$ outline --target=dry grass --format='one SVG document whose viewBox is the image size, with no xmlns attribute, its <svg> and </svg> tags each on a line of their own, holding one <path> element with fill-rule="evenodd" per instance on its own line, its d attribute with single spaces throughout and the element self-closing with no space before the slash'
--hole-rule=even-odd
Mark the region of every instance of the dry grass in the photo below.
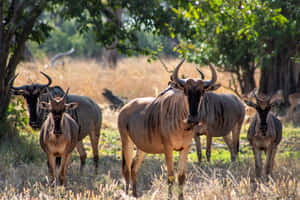
<svg viewBox="0 0 300 200">
<path fill-rule="evenodd" d="M 83 175 L 79 175 L 79 159 L 77 151 L 73 153 L 72 161 L 68 169 L 68 186 L 51 188 L 47 176 L 46 157 L 40 150 L 37 133 L 32 137 L 24 137 L 25 143 L 17 152 L 21 153 L 26 149 L 29 155 L 31 151 L 40 151 L 33 155 L 40 156 L 37 160 L 22 162 L 15 162 L 13 152 L 20 148 L 18 143 L 9 144 L 12 152 L 0 155 L 0 199 L 43 199 L 47 200 L 58 199 L 103 199 L 107 200 L 134 199 L 124 193 L 124 185 L 120 170 L 121 164 L 121 145 L 115 122 L 118 112 L 103 110 L 105 127 L 110 127 L 102 129 L 102 138 L 100 144 L 100 157 L 98 174 L 94 174 L 90 142 L 85 138 L 85 143 L 88 150 L 88 161 Z M 213 163 L 209 164 L 205 162 L 199 167 L 196 162 L 194 147 L 192 148 L 187 165 L 187 178 L 185 188 L 185 199 L 189 200 L 200 199 L 210 200 L 249 199 L 300 199 L 300 187 L 298 183 L 300 179 L 299 146 L 300 137 L 298 135 L 299 129 L 289 128 L 285 130 L 284 139 L 280 145 L 280 149 L 276 159 L 277 163 L 274 170 L 274 179 L 266 180 L 266 178 L 259 181 L 254 179 L 254 167 L 253 156 L 245 136 L 246 129 L 244 128 L 241 137 L 241 152 L 239 161 L 233 164 L 230 163 L 228 149 L 214 148 L 212 152 Z M 53 78 L 53 85 L 60 85 L 65 89 L 70 87 L 71 93 L 89 96 L 104 107 L 107 102 L 101 94 L 103 88 L 108 88 L 120 96 L 126 96 L 130 99 L 145 96 L 155 96 L 166 87 L 169 80 L 169 75 L 158 62 L 150 64 L 146 62 L 146 57 L 138 58 L 122 59 L 116 70 L 107 69 L 92 60 L 79 60 L 68 62 L 63 66 L 58 66 L 47 70 L 43 68 L 46 62 L 32 63 L 24 63 L 18 66 L 19 76 L 14 85 L 28 84 L 32 82 L 46 83 L 46 79 L 38 71 L 46 72 Z M 166 168 L 163 156 L 159 155 L 148 155 L 140 169 L 138 179 L 138 188 L 140 199 L 151 200 L 167 199 Z M 193 64 L 185 63 L 182 72 L 191 77 L 199 77 Z M 228 83 L 229 77 L 227 73 L 218 73 L 220 82 L 224 84 Z M 180 60 L 166 60 L 167 65 L 174 68 Z M 210 79 L 210 74 L 208 68 L 203 68 L 204 74 Z M 221 88 L 217 92 L 231 92 Z M 177 196 L 177 188 L 175 187 L 173 196 Z M 220 141 L 214 139 L 214 143 Z M 178 159 L 178 153 L 174 157 Z"/>
<path fill-rule="evenodd" d="M 45 83 L 48 81 L 39 73 L 42 71 L 49 75 L 53 80 L 52 85 L 59 85 L 65 90 L 70 87 L 70 93 L 75 94 L 88 96 L 103 106 L 108 103 L 102 94 L 103 88 L 107 88 L 111 90 L 116 94 L 131 99 L 139 97 L 152 96 L 158 95 L 162 90 L 166 88 L 170 78 L 170 74 L 164 70 L 162 64 L 158 61 L 148 63 L 146 57 L 135 57 L 131 58 L 121 59 L 116 70 L 112 70 L 98 63 L 94 60 L 66 60 L 64 66 L 60 65 L 45 69 L 45 65 L 49 62 L 47 60 L 39 61 L 35 63 L 21 63 L 16 70 L 19 75 L 14 84 L 16 86 L 34 83 Z M 198 72 L 195 70 L 196 64 L 188 63 L 186 62 L 181 69 L 180 73 L 190 77 L 200 77 Z M 222 73 L 218 72 L 218 82 L 228 87 L 228 82 L 231 78 L 229 73 Z M 105 125 L 114 127 L 115 118 L 111 118 L 116 114 L 108 112 L 110 113 L 104 113 L 104 119 Z M 164 61 L 171 71 L 180 61 L 180 59 L 164 59 Z M 208 67 L 201 67 L 201 69 L 205 75 L 207 80 L 212 76 Z M 221 87 L 215 92 L 220 93 L 227 93 L 231 91 Z M 256 73 L 256 77 L 260 74 Z"/>
</svg>

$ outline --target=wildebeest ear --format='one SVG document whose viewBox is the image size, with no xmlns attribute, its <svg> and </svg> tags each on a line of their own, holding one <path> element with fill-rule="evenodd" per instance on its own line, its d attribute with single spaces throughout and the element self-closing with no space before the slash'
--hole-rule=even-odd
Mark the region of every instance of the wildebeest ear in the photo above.
<svg viewBox="0 0 300 200">
<path fill-rule="evenodd" d="M 207 91 L 213 91 L 218 89 L 221 85 L 222 84 L 214 84 L 205 89 Z"/>
<path fill-rule="evenodd" d="M 78 103 L 74 102 L 67 104 L 65 104 L 66 108 L 66 110 L 73 110 L 77 108 L 78 107 Z"/>
<path fill-rule="evenodd" d="M 282 90 L 278 90 L 270 99 L 269 104 L 270 102 L 271 106 L 274 106 L 280 104 L 284 102 L 284 98 L 282 92 Z"/>
<path fill-rule="evenodd" d="M 24 95 L 24 93 L 25 95 L 24 90 L 19 90 L 11 89 L 10 92 L 10 94 L 15 95 Z"/>
<path fill-rule="evenodd" d="M 40 108 L 43 109 L 49 110 L 50 108 L 50 103 L 44 102 L 46 101 L 41 101 L 40 104 Z"/>
</svg>

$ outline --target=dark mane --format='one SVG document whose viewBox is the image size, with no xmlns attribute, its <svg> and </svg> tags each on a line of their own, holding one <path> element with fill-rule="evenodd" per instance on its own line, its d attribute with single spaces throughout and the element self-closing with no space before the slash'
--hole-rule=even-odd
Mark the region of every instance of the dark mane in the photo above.
<svg viewBox="0 0 300 200">
<path fill-rule="evenodd" d="M 148 134 L 151 138 L 152 133 L 156 132 L 160 132 L 162 135 L 173 132 L 179 129 L 183 128 L 183 120 L 188 116 L 188 111 L 186 106 L 183 92 L 177 89 L 168 88 L 155 99 L 151 104 L 147 106 L 146 113 L 145 127 L 149 134 Z"/>
</svg>

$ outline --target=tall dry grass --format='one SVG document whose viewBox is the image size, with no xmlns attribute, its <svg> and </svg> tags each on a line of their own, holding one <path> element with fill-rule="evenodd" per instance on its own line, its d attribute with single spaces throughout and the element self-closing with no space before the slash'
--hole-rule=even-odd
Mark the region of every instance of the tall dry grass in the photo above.
<svg viewBox="0 0 300 200">
<path fill-rule="evenodd" d="M 117 95 L 131 99 L 139 97 L 155 96 L 165 89 L 170 79 L 170 74 L 164 68 L 162 64 L 158 61 L 147 62 L 147 57 L 135 57 L 131 58 L 120 59 L 115 70 L 110 69 L 97 62 L 94 60 L 72 59 L 66 59 L 63 65 L 57 65 L 53 67 L 45 69 L 45 65 L 48 64 L 48 60 L 43 60 L 32 63 L 21 63 L 17 69 L 18 77 L 13 84 L 16 86 L 34 83 L 46 83 L 47 81 L 45 77 L 39 72 L 42 71 L 49 75 L 53 81 L 52 85 L 59 85 L 65 90 L 70 87 L 70 94 L 75 94 L 89 96 L 99 104 L 103 106 L 108 103 L 102 94 L 103 89 L 107 88 L 113 91 Z M 195 78 L 200 77 L 199 73 L 195 70 L 196 64 L 185 62 L 179 73 L 186 76 Z M 104 124 L 111 127 L 116 128 L 115 123 L 117 113 L 106 110 L 104 113 Z M 218 83 L 228 86 L 231 75 L 228 73 L 218 72 Z M 166 59 L 164 61 L 169 68 L 169 70 L 173 70 L 181 60 L 179 59 Z M 205 74 L 206 80 L 210 79 L 211 75 L 209 68 L 204 66 L 200 70 Z M 221 87 L 215 92 L 220 93 L 227 93 L 231 91 Z M 256 73 L 257 78 L 260 73 Z"/>
<path fill-rule="evenodd" d="M 134 57 L 132 58 L 121 59 L 118 63 L 116 70 L 109 69 L 94 60 L 78 60 L 78 59 L 66 61 L 64 65 L 59 65 L 45 69 L 44 67 L 48 61 L 47 60 L 39 61 L 32 63 L 22 63 L 18 66 L 17 71 L 21 75 L 15 80 L 15 85 L 29 84 L 33 82 L 46 83 L 46 79 L 38 72 L 42 71 L 51 76 L 53 80 L 53 85 L 60 85 L 63 89 L 70 88 L 70 93 L 89 96 L 101 105 L 107 102 L 101 93 L 104 87 L 110 89 L 115 93 L 121 96 L 127 97 L 131 99 L 138 97 L 151 96 L 155 96 L 166 87 L 168 82 L 170 79 L 170 74 L 164 70 L 163 65 L 158 61 L 153 61 L 149 64 L 146 57 Z M 199 73 L 195 70 L 196 64 L 189 63 L 185 62 L 181 68 L 180 73 L 190 77 L 200 77 Z M 218 73 L 218 82 L 227 85 L 230 78 L 229 73 Z M 165 59 L 164 61 L 171 71 L 180 61 L 180 59 Z M 201 68 L 208 80 L 211 76 L 210 70 L 206 67 Z M 231 92 L 223 88 L 220 88 L 217 92 Z"/>
</svg>

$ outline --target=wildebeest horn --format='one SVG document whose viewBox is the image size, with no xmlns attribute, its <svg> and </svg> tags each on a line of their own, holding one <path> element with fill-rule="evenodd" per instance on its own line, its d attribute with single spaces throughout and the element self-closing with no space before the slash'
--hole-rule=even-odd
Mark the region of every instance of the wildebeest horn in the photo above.
<svg viewBox="0 0 300 200">
<path fill-rule="evenodd" d="M 202 80 L 206 78 L 205 77 L 203 73 L 200 69 L 196 67 L 196 69 L 201 76 L 201 78 Z"/>
<path fill-rule="evenodd" d="M 52 82 L 52 80 L 48 75 L 41 71 L 40 73 L 45 76 L 48 80 L 48 83 L 43 85 L 41 84 L 36 85 L 39 87 L 43 87 L 42 88 L 50 86 L 50 85 Z"/>
<path fill-rule="evenodd" d="M 207 81 L 203 81 L 204 83 L 204 87 L 206 88 L 213 84 L 217 81 L 217 74 L 215 69 L 209 62 L 209 66 L 212 73 L 212 77 L 211 80 Z"/>
<path fill-rule="evenodd" d="M 17 74 L 13 77 L 11 78 L 8 84 L 9 85 L 11 85 L 11 88 L 15 90 L 21 90 L 26 88 L 26 86 L 15 87 L 13 86 L 13 82 L 19 74 L 20 73 Z"/>
<path fill-rule="evenodd" d="M 66 96 L 67 97 L 69 90 L 69 89 L 68 87 L 63 97 L 62 96 L 62 100 L 65 100 Z"/>
<path fill-rule="evenodd" d="M 186 82 L 182 79 L 178 78 L 178 72 L 180 67 L 183 63 L 185 60 L 184 58 L 176 67 L 173 72 L 172 76 L 172 80 L 174 81 L 182 87 L 184 87 L 185 83 Z"/>
</svg>

